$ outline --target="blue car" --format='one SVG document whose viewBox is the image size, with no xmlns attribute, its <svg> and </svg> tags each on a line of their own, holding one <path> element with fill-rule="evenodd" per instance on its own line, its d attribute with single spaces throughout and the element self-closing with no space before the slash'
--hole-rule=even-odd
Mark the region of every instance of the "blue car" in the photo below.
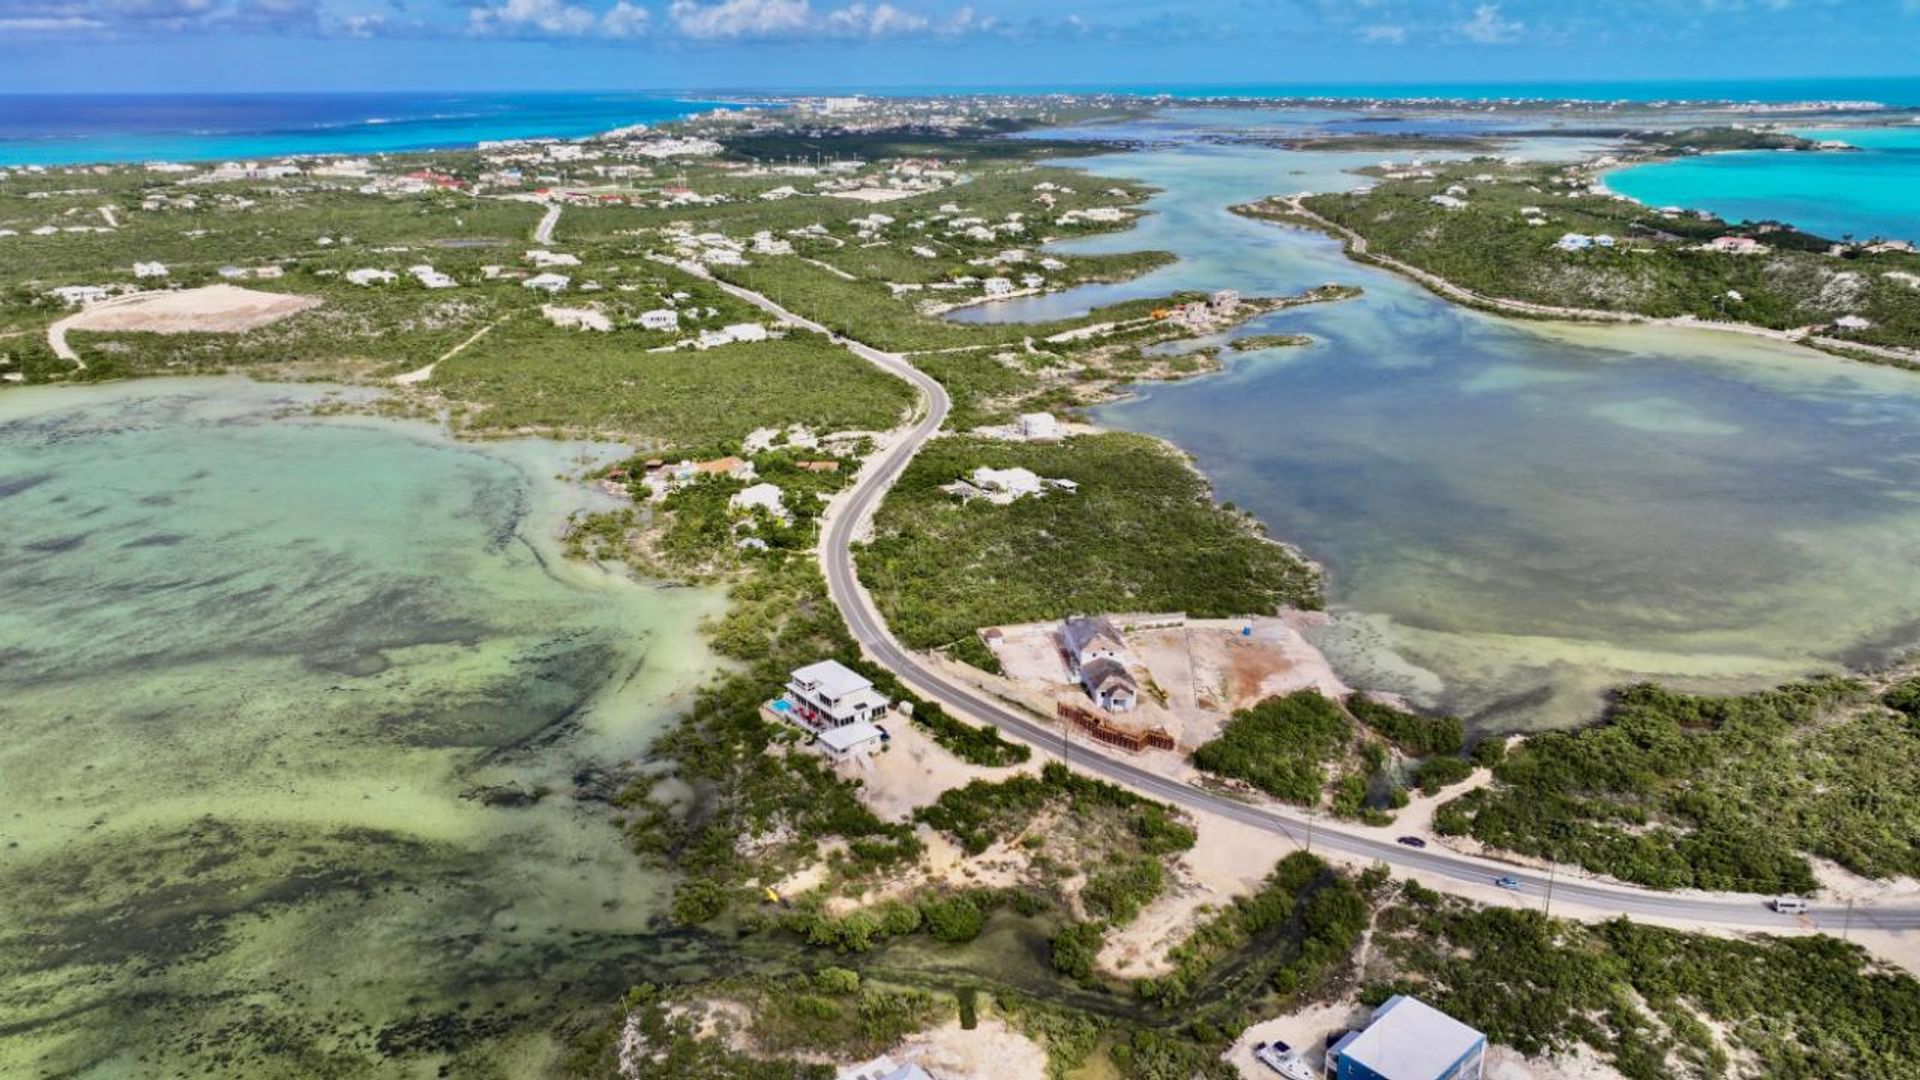
<svg viewBox="0 0 1920 1080">
<path fill-rule="evenodd" d="M 1520 891 L 1522 887 L 1521 883 L 1516 879 L 1510 876 L 1502 876 L 1495 879 L 1494 884 L 1499 887 L 1511 891 Z"/>
</svg>

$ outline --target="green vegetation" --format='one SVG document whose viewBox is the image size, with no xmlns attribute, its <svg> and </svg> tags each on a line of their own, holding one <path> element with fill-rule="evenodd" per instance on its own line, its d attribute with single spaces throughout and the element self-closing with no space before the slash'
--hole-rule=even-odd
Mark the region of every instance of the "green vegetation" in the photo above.
<svg viewBox="0 0 1920 1080">
<path fill-rule="evenodd" d="M 934 803 L 915 811 L 915 819 L 955 838 L 968 853 L 977 855 L 997 841 L 1009 839 L 1024 830 L 1044 808 L 1057 805 L 1064 819 L 1057 836 L 1078 832 L 1082 841 L 1099 841 L 1105 849 L 1128 848 L 1147 855 L 1165 855 L 1190 849 L 1197 834 L 1177 817 L 1177 811 L 1105 782 L 1073 772 L 1058 762 L 1049 762 L 1038 776 L 1023 775 L 996 782 L 980 780 L 944 792 Z M 1088 861 L 1098 858 L 1095 848 L 1082 848 Z"/>
<path fill-rule="evenodd" d="M 998 658 L 977 635 L 967 635 L 957 640 L 943 650 L 947 656 L 991 674 L 1003 674 L 1004 670 Z"/>
<path fill-rule="evenodd" d="M 1920 873 L 1920 747 L 1907 718 L 1880 707 L 1855 680 L 1828 678 L 1739 697 L 1689 696 L 1644 684 L 1620 691 L 1603 721 L 1584 731 L 1533 735 L 1494 769 L 1496 784 L 1443 806 L 1435 821 L 1441 832 L 1471 835 L 1493 846 L 1582 865 L 1630 881 L 1662 888 L 1737 889 L 1770 893 L 1811 891 L 1815 883 L 1806 855 L 1827 857 L 1862 875 L 1879 877 Z"/>
<path fill-rule="evenodd" d="M 1233 714 L 1216 737 L 1193 751 L 1192 763 L 1206 771 L 1244 781 L 1274 797 L 1302 805 L 1318 805 L 1327 784 L 1327 765 L 1343 755 L 1353 735 L 1352 722 L 1338 704 L 1310 688 L 1281 697 L 1270 698 Z"/>
<path fill-rule="evenodd" d="M 1097 922 L 1071 923 L 1063 928 L 1050 940 L 1050 962 L 1056 971 L 1069 977 L 1082 980 L 1090 979 L 1093 972 L 1093 965 L 1102 946 L 1105 925 Z"/>
<path fill-rule="evenodd" d="M 1165 876 L 1158 857 L 1154 855 L 1142 855 L 1092 872 L 1080 893 L 1081 901 L 1090 915 L 1120 925 L 1130 923 L 1144 906 L 1160 895 L 1165 885 Z"/>
<path fill-rule="evenodd" d="M 715 1000 L 743 1005 L 750 1022 L 745 1033 L 755 1047 L 765 1054 L 826 1053 L 862 1057 L 882 1052 L 908 1034 L 935 1024 L 951 1013 L 951 1003 L 923 989 L 878 987 L 869 982 L 852 992 L 820 992 L 812 979 L 801 972 L 787 976 L 732 979 L 710 989 Z"/>
<path fill-rule="evenodd" d="M 837 915 L 826 914 L 820 893 L 808 893 L 775 920 L 779 927 L 804 939 L 808 945 L 833 949 L 847 954 L 864 954 L 887 939 L 921 932 L 945 944 L 965 944 L 979 935 L 989 915 L 1006 908 L 1029 916 L 1046 910 L 1051 904 L 1043 897 L 1025 890 L 976 888 L 952 892 L 935 892 L 910 900 L 892 900 Z"/>
<path fill-rule="evenodd" d="M 1310 344 L 1313 340 L 1310 336 L 1301 334 L 1252 334 L 1231 339 L 1228 344 L 1237 353 L 1241 353 L 1285 347 L 1296 347 Z"/>
<path fill-rule="evenodd" d="M 1307 853 L 1297 851 L 1284 858 L 1253 894 L 1235 898 L 1226 908 L 1202 923 L 1168 953 L 1174 967 L 1172 974 L 1139 982 L 1135 988 L 1143 998 L 1174 1007 L 1188 1001 L 1210 971 L 1235 952 L 1244 949 L 1270 931 L 1287 923 L 1295 915 L 1298 897 L 1326 871 L 1324 865 Z"/>
<path fill-rule="evenodd" d="M 1856 246 L 1830 255 L 1828 241 L 1777 223 L 1733 224 L 1692 214 L 1668 215 L 1632 202 L 1594 196 L 1587 190 L 1595 175 L 1588 168 L 1530 164 L 1508 166 L 1488 158 L 1435 169 L 1435 178 L 1389 179 L 1368 192 L 1318 195 L 1305 199 L 1307 209 L 1366 238 L 1368 255 L 1392 258 L 1484 296 L 1558 308 L 1630 312 L 1657 318 L 1684 316 L 1790 330 L 1857 315 L 1872 323 L 1864 329 L 1828 328 L 1828 336 L 1873 346 L 1920 347 L 1920 292 L 1888 274 L 1920 273 L 1920 256 L 1896 251 L 1869 253 Z M 1705 243 L 1732 234 L 1753 237 L 1768 249 L 1761 254 L 1731 254 L 1703 249 Z M 1614 246 L 1562 252 L 1554 245 L 1566 233 L 1612 236 Z M 1238 208 L 1244 213 L 1286 221 L 1290 214 L 1277 203 Z M 1445 208 L 1428 200 L 1454 188 L 1464 188 L 1462 208 Z M 1751 133 L 1728 133 L 1727 139 L 1775 138 Z M 1529 215 L 1546 224 L 1529 226 Z"/>
<path fill-rule="evenodd" d="M 1534 911 L 1480 907 L 1407 883 L 1392 887 L 1382 866 L 1358 875 L 1342 874 L 1304 852 L 1284 858 L 1260 888 L 1210 918 L 1172 951 L 1172 974 L 1119 986 L 1145 1012 L 1124 1010 L 1119 995 L 1064 993 L 1043 1000 L 998 987 L 966 985 L 957 994 L 961 1016 L 978 1011 L 983 988 L 1000 1016 L 1047 1047 L 1051 1077 L 1092 1065 L 1128 1080 L 1224 1079 L 1233 1075 L 1218 1056 L 1249 1022 L 1351 994 L 1372 1005 L 1393 993 L 1412 993 L 1528 1055 L 1567 1053 L 1583 1046 L 1633 1080 L 1760 1075 L 1795 1080 L 1904 1077 L 1920 1050 L 1920 982 L 1831 937 L 1727 939 L 1647 927 L 1620 920 L 1592 926 L 1553 920 Z M 734 1072 L 719 1071 L 730 1052 L 721 1038 L 693 1042 L 693 1023 L 666 1020 L 666 996 L 644 987 L 627 1002 L 652 1047 L 689 1076 L 793 1076 L 776 1055 L 812 1051 L 854 1058 L 950 1013 L 946 995 L 878 984 L 848 968 L 826 967 L 810 975 L 726 978 L 681 992 L 700 1016 L 701 1002 L 733 1003 L 749 1025 L 741 1034 L 766 1060 L 733 1059 Z M 1050 967 L 1085 990 L 1102 988 L 1092 967 L 1105 932 L 1098 921 L 1065 924 L 1050 937 Z M 946 896 L 929 904 L 888 906 L 878 922 L 953 920 L 959 938 L 972 926 L 968 906 Z M 590 1066 L 597 1046 L 603 1074 L 612 1039 L 612 1025 L 584 1043 L 574 1060 Z M 1355 955 L 1371 925 L 1371 946 Z"/>
<path fill-rule="evenodd" d="M 913 401 L 907 385 L 815 335 L 796 332 L 781 340 L 733 344 L 705 351 L 681 350 L 653 354 L 628 341 L 626 333 L 556 335 L 552 328 L 522 319 L 497 330 L 436 369 L 433 386 L 451 399 L 476 405 L 466 424 L 476 431 L 509 432 L 528 428 L 575 433 L 602 433 L 644 437 L 656 446 L 689 447 L 738 440 L 756 428 L 800 423 L 822 432 L 852 429 L 882 430 L 896 425 Z"/>
<path fill-rule="evenodd" d="M 1741 150 L 1811 150 L 1817 145 L 1814 141 L 1785 132 L 1760 130 L 1748 127 L 1712 127 L 1697 126 L 1671 132 L 1645 133 L 1628 136 L 1666 153 L 1699 153 Z"/>
<path fill-rule="evenodd" d="M 1861 949 L 1828 936 L 1726 939 L 1644 926 L 1620 919 L 1594 926 L 1550 920 L 1533 911 L 1477 907 L 1407 884 L 1404 903 L 1385 909 L 1378 918 L 1373 947 L 1379 972 L 1371 972 L 1363 999 L 1374 1004 L 1395 991 L 1411 993 L 1529 1056 L 1569 1050 L 1584 1044 L 1632 1080 L 1749 1075 L 1794 1080 L 1835 1077 L 1886 1078 L 1911 1076 L 1920 1055 L 1920 981 L 1871 961 Z"/>
<path fill-rule="evenodd" d="M 970 764 L 991 767 L 1002 767 L 1025 763 L 1032 753 L 1025 745 L 1006 740 L 996 728 L 968 724 L 949 715 L 938 704 L 928 703 L 914 708 L 914 723 L 928 732 L 938 744 Z"/>
<path fill-rule="evenodd" d="M 1212 618 L 1285 606 L 1318 607 L 1317 577 L 1309 566 L 1290 552 L 1261 538 L 1245 521 L 1213 504 L 1205 483 L 1180 456 L 1155 440 L 1125 433 L 1077 437 L 1058 444 L 1014 443 L 955 436 L 930 442 L 911 463 L 876 515 L 875 538 L 858 556 L 862 578 L 899 639 L 914 647 L 939 647 L 973 636 L 978 627 L 1057 618 L 1074 612 L 1177 610 Z M 1002 506 L 981 499 L 962 503 L 939 489 L 982 466 L 1028 468 L 1043 477 L 1073 480 L 1078 491 L 1051 491 Z"/>
<path fill-rule="evenodd" d="M 1920 677 L 1904 679 L 1887 690 L 1882 696 L 1882 703 L 1905 717 L 1911 722 L 1920 721 Z"/>
<path fill-rule="evenodd" d="M 619 1011 L 577 1037 L 558 1071 L 561 1075 L 581 1077 L 610 1077 L 622 1075 L 621 1038 L 629 1024 L 641 1037 L 650 1053 L 630 1057 L 638 1071 L 630 1075 L 636 1080 L 831 1080 L 836 1071 L 830 1066 L 732 1051 L 723 1040 L 700 1037 L 697 1022 L 688 1015 L 672 1013 L 660 988 L 648 983 L 630 990 Z M 838 1020 L 841 1009 L 832 1007 L 833 1018 Z"/>
<path fill-rule="evenodd" d="M 629 827 L 637 850 L 689 875 L 681 890 L 710 889 L 701 880 L 730 886 L 750 876 L 775 877 L 774 867 L 810 858 L 822 839 L 840 837 L 849 843 L 841 862 L 853 870 L 892 866 L 919 855 L 920 845 L 906 826 L 882 822 L 858 800 L 851 785 L 833 775 L 814 754 L 774 751 L 798 737 L 790 728 L 777 727 L 761 717 L 758 706 L 796 665 L 826 657 L 857 661 L 857 651 L 825 594 L 824 584 L 810 564 L 794 560 L 766 567 L 733 587 L 729 612 L 713 627 L 714 649 L 742 663 L 742 668 L 701 691 L 685 715 L 657 740 L 648 755 L 663 770 L 637 782 L 620 800 L 635 813 Z M 748 862 L 739 858 L 739 843 L 783 834 L 790 838 Z M 671 776 L 694 793 L 688 803 L 655 792 Z"/>
<path fill-rule="evenodd" d="M 1426 716 L 1401 709 L 1363 694 L 1353 694 L 1346 699 L 1345 706 L 1353 717 L 1406 753 L 1417 757 L 1460 754 L 1464 745 L 1464 724 L 1459 718 L 1451 716 Z"/>
<path fill-rule="evenodd" d="M 1432 794 L 1468 778 L 1473 772 L 1473 765 L 1461 758 L 1444 756 L 1430 759 L 1422 763 L 1415 772 L 1415 783 L 1424 794 Z"/>
</svg>

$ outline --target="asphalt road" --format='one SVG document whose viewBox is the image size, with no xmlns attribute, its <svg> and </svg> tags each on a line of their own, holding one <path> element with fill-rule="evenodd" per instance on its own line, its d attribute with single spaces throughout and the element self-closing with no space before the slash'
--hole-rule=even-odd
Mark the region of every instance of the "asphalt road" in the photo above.
<svg viewBox="0 0 1920 1080">
<path fill-rule="evenodd" d="M 832 598 L 856 639 L 873 659 L 892 671 L 918 694 L 973 722 L 989 724 L 1037 749 L 1058 748 L 1074 768 L 1166 802 L 1277 834 L 1291 841 L 1384 863 L 1397 869 L 1482 888 L 1503 875 L 1519 882 L 1516 902 L 1546 903 L 1550 888 L 1553 904 L 1574 904 L 1590 910 L 1674 921 L 1700 928 L 1740 930 L 1812 928 L 1837 933 L 1848 927 L 1888 930 L 1920 929 L 1920 907 L 1819 905 L 1800 917 L 1775 914 L 1761 897 L 1712 897 L 1669 893 L 1548 873 L 1431 847 L 1418 849 L 1357 831 L 1341 823 L 1309 819 L 1204 790 L 1148 770 L 1132 762 L 1063 740 L 1061 729 L 947 677 L 896 640 L 858 579 L 852 549 L 855 538 L 914 454 L 943 424 L 952 404 L 944 387 L 901 357 L 840 336 L 750 290 L 715 280 L 719 288 L 791 323 L 824 334 L 862 358 L 912 384 L 923 397 L 924 409 L 906 432 L 866 465 L 853 488 L 830 508 L 819 554 Z M 685 266 L 706 277 L 703 267 Z"/>
</svg>

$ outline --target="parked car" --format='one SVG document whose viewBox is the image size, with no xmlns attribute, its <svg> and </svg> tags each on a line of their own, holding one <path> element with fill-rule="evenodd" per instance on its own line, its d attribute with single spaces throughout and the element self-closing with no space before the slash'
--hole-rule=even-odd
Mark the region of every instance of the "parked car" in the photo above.
<svg viewBox="0 0 1920 1080">
<path fill-rule="evenodd" d="M 1316 1080 L 1313 1070 L 1291 1050 L 1287 1043 L 1276 1041 L 1271 1043 L 1258 1043 L 1253 1051 L 1255 1059 L 1287 1080 Z"/>
<path fill-rule="evenodd" d="M 1503 876 L 1495 879 L 1494 884 L 1499 887 L 1511 891 L 1520 891 L 1523 885 L 1516 879 L 1510 876 Z"/>
<path fill-rule="evenodd" d="M 1396 842 L 1402 845 L 1412 848 L 1423 848 L 1427 846 L 1427 842 L 1418 836 L 1400 836 Z"/>
</svg>

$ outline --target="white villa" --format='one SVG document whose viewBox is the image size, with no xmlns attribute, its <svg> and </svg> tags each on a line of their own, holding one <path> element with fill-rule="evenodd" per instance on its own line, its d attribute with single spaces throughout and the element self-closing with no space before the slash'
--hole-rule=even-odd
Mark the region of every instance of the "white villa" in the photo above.
<svg viewBox="0 0 1920 1080">
<path fill-rule="evenodd" d="M 784 506 L 782 489 L 771 483 L 760 483 L 737 492 L 730 497 L 729 506 L 730 510 L 751 512 L 756 509 L 761 509 L 782 520 L 786 519 L 788 515 Z"/>
<path fill-rule="evenodd" d="M 57 287 L 50 290 L 50 294 L 69 306 L 85 306 L 108 298 L 113 293 L 108 287 L 93 285 L 73 285 Z"/>
<path fill-rule="evenodd" d="M 542 273 L 526 279 L 522 282 L 522 287 L 542 290 L 551 293 L 556 293 L 567 288 L 570 283 L 570 278 L 565 275 L 550 273 Z"/>
<path fill-rule="evenodd" d="M 1055 440 L 1061 438 L 1064 433 L 1059 421 L 1050 413 L 1044 412 L 1021 414 L 1017 420 L 1017 429 L 1022 438 L 1030 440 Z"/>
<path fill-rule="evenodd" d="M 147 262 L 136 261 L 132 267 L 135 277 L 141 279 L 167 277 L 170 271 L 163 263 L 155 261 Z"/>
<path fill-rule="evenodd" d="M 781 700 L 789 707 L 781 711 L 813 727 L 835 728 L 856 723 L 867 722 L 883 714 L 889 705 L 888 699 L 875 690 L 871 682 L 837 661 L 825 660 L 793 671 Z"/>
<path fill-rule="evenodd" d="M 639 323 L 645 329 L 651 331 L 677 331 L 679 327 L 679 315 L 677 311 L 665 308 L 644 311 L 639 317 Z"/>
<path fill-rule="evenodd" d="M 450 276 L 437 270 L 429 264 L 421 264 L 409 268 L 408 272 L 423 286 L 429 289 L 440 289 L 456 287 L 457 282 Z"/>
<path fill-rule="evenodd" d="M 1041 478 L 1030 470 L 1020 467 L 1001 469 L 982 466 L 975 469 L 970 478 L 973 485 L 981 490 L 1001 496 L 1009 500 L 1040 493 L 1044 487 Z"/>
</svg>

